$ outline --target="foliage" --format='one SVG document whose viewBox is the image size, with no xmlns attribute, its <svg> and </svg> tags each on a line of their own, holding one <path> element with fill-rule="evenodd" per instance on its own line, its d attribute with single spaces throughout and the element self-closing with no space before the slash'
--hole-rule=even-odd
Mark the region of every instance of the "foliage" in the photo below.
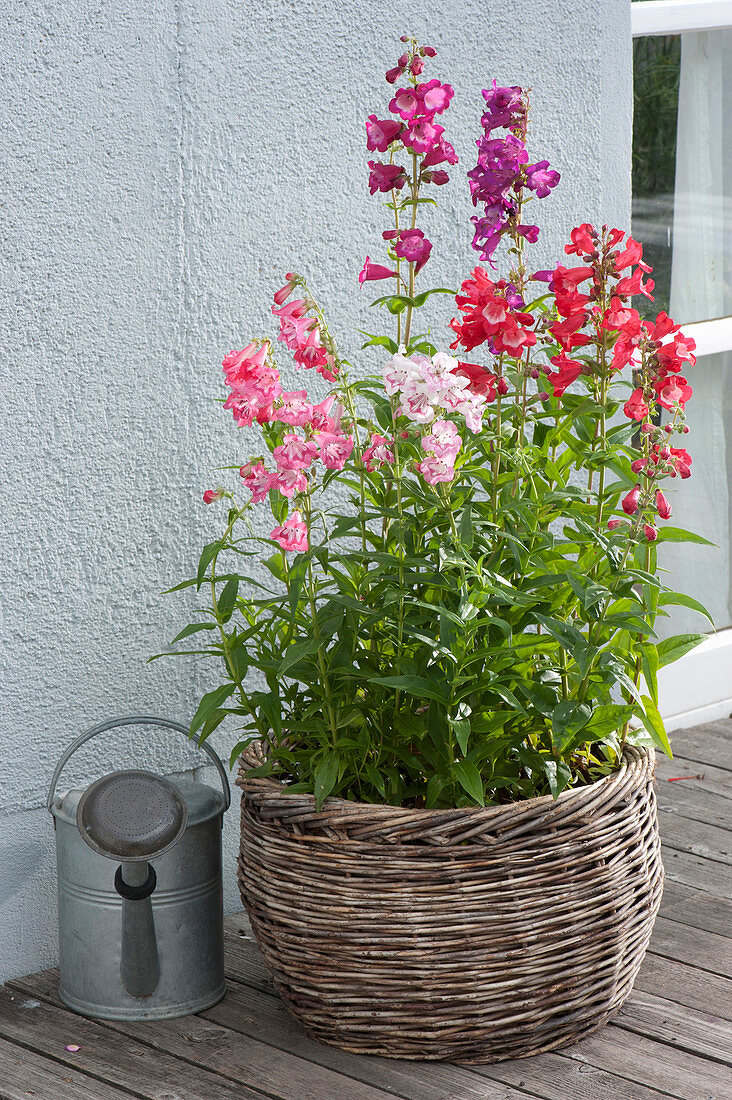
<svg viewBox="0 0 732 1100">
<path fill-rule="evenodd" d="M 284 391 L 271 340 L 256 340 L 224 359 L 229 407 L 240 426 L 259 425 L 265 451 L 242 466 L 243 503 L 227 487 L 207 491 L 206 501 L 226 500 L 229 515 L 222 535 L 204 547 L 195 577 L 176 586 L 208 596 L 197 620 L 173 640 L 217 661 L 222 681 L 203 697 L 190 731 L 204 741 L 228 715 L 239 720 L 243 734 L 231 760 L 255 737 L 268 747 L 260 774 L 276 776 L 296 790 L 373 802 L 436 807 L 499 803 L 585 784 L 616 768 L 625 740 L 645 740 L 670 751 L 658 708 L 657 670 L 699 642 L 701 634 L 658 641 L 654 625 L 669 604 L 701 605 L 666 588 L 657 570 L 656 543 L 699 538 L 658 522 L 671 514 L 659 484 L 664 477 L 689 477 L 691 458 L 672 438 L 686 431 L 683 409 L 692 390 L 678 371 L 693 362 L 693 347 L 666 316 L 644 323 L 628 301 L 653 289 L 639 245 L 620 231 L 577 226 L 565 251 L 585 265 L 531 274 L 524 251 L 539 229 L 524 224 L 521 210 L 533 195 L 545 197 L 560 178 L 543 160 L 529 165 L 525 150 L 529 102 L 520 88 L 488 89 L 478 165 L 470 174 L 474 202 L 484 204 L 474 243 L 488 263 L 501 241 L 507 246 L 508 278 L 497 279 L 478 266 L 457 295 L 452 348 L 482 349 L 489 366 L 438 352 L 415 319 L 444 288 L 415 293 L 415 280 L 429 258 L 431 244 L 415 225 L 427 185 L 447 182 L 433 165 L 457 160 L 436 121 L 453 97 L 450 86 L 418 80 L 430 51 L 413 41 L 387 80 L 412 75 L 389 105 L 398 120 L 368 120 L 369 149 L 389 153 L 388 165 L 370 163 L 372 190 L 387 193 L 395 228 L 386 232 L 389 266 L 366 262 L 360 281 L 388 280 L 393 290 L 375 301 L 395 330 L 365 335 L 386 360 L 382 376 L 354 381 L 303 278 L 289 273 L 272 306 L 284 342 L 300 366 L 317 371 L 334 386 L 328 399 L 315 406 L 304 391 Z M 253 535 L 246 519 L 267 500 L 276 524 L 269 540 Z M 261 557 L 270 579 L 264 587 L 251 563 Z M 661 407 L 669 414 L 664 428 L 653 421 Z"/>
</svg>

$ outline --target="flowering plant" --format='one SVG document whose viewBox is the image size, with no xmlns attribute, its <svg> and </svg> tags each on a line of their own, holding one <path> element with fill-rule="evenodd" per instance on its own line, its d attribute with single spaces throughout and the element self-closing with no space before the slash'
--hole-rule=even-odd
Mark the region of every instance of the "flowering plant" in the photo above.
<svg viewBox="0 0 732 1100">
<path fill-rule="evenodd" d="M 633 296 L 653 294 L 641 245 L 618 229 L 580 224 L 563 250 L 577 262 L 535 272 L 526 256 L 540 229 L 524 220 L 528 201 L 548 197 L 560 178 L 545 159 L 532 161 L 527 150 L 528 94 L 517 86 L 487 88 L 477 163 L 468 173 L 478 264 L 456 294 L 450 353 L 415 331 L 415 319 L 433 294 L 455 294 L 444 288 L 416 290 L 434 246 L 417 223 L 458 159 L 444 131 L 453 88 L 423 73 L 435 50 L 405 38 L 406 51 L 386 78 L 394 87 L 386 118 L 371 114 L 366 123 L 370 192 L 384 194 L 392 223 L 384 232 L 384 263 L 367 258 L 358 280 L 388 284 L 389 293 L 374 302 L 394 320 L 393 334 L 365 334 L 384 359 L 382 375 L 353 380 L 317 301 L 300 275 L 289 273 L 272 306 L 282 344 L 300 368 L 320 374 L 330 391 L 317 403 L 305 388 L 286 390 L 271 338 L 256 339 L 223 358 L 227 408 L 240 428 L 258 427 L 264 445 L 240 467 L 243 502 L 227 487 L 206 491 L 203 500 L 228 502 L 226 529 L 202 552 L 196 578 L 178 585 L 208 592 L 209 606 L 174 641 L 204 636 L 202 655 L 216 657 L 224 681 L 205 695 L 190 727 L 203 740 L 230 714 L 244 729 L 231 761 L 251 739 L 262 739 L 267 750 L 259 774 L 277 776 L 292 789 L 373 802 L 436 807 L 509 801 L 589 783 L 617 767 L 624 742 L 644 740 L 670 750 L 658 708 L 657 669 L 695 646 L 703 634 L 657 639 L 655 623 L 675 603 L 706 612 L 695 600 L 667 588 L 658 575 L 658 542 L 702 539 L 671 526 L 665 481 L 690 477 L 692 459 L 679 442 L 691 389 L 681 371 L 694 364 L 693 344 L 664 312 L 650 323 L 630 304 Z M 267 502 L 275 520 L 269 539 L 258 536 L 246 520 Z M 269 584 L 240 570 L 264 545 Z M 498 278 L 494 256 L 504 249 L 507 273 Z"/>
</svg>

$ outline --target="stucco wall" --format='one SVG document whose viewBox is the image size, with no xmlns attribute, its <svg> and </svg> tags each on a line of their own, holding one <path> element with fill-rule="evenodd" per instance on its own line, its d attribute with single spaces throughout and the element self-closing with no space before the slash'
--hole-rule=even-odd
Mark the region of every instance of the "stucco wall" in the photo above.
<svg viewBox="0 0 732 1100">
<path fill-rule="evenodd" d="M 377 253 L 382 210 L 366 189 L 363 119 L 384 112 L 388 90 L 382 74 L 400 52 L 398 36 L 408 30 L 440 50 L 429 72 L 453 84 L 457 93 L 446 124 L 462 164 L 424 225 L 435 244 L 430 276 L 431 285 L 457 285 L 472 265 L 465 170 L 472 165 L 483 88 L 490 79 L 533 86 L 534 150 L 564 174 L 564 184 L 538 208 L 545 234 L 533 255 L 545 267 L 570 226 L 581 220 L 628 225 L 631 99 L 630 25 L 628 0 L 565 0 L 438 0 L 426 3 L 362 0 L 255 1 L 16 0 L 4 8 L 2 200 L 2 453 L 4 567 L 0 653 L 2 781 L 0 788 L 0 980 L 54 963 L 56 931 L 51 821 L 41 808 L 54 762 L 76 733 L 114 714 L 147 711 L 187 720 L 201 692 L 215 684 L 215 672 L 180 661 L 147 662 L 185 623 L 185 598 L 159 594 L 190 572 L 202 544 L 218 532 L 218 516 L 201 504 L 201 491 L 220 479 L 214 467 L 243 460 L 247 448 L 217 404 L 221 353 L 268 329 L 268 302 L 283 270 L 302 270 L 328 305 L 334 330 L 359 370 L 367 367 L 355 330 L 376 323 L 355 278 L 367 252 Z M 148 733 L 110 737 L 80 759 L 68 778 L 79 784 L 127 762 L 169 771 L 190 767 L 195 757 L 174 735 Z M 238 906 L 233 881 L 237 813 L 231 812 L 226 831 L 227 908 Z M 212 741 L 226 755 L 232 734 L 219 733 Z M 434 320 L 449 319 L 445 302 Z"/>
</svg>

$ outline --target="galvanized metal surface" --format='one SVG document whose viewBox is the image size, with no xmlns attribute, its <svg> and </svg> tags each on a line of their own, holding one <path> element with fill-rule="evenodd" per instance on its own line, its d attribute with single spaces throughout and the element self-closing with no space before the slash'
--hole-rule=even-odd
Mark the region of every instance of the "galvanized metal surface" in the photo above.
<svg viewBox="0 0 732 1100">
<path fill-rule="evenodd" d="M 185 803 L 189 823 L 176 844 L 150 861 L 158 880 L 147 906 L 128 905 L 114 888 L 115 863 L 88 844 L 77 826 L 78 809 L 85 792 L 75 788 L 60 796 L 54 795 L 60 772 L 72 753 L 68 749 L 57 767 L 49 794 L 49 808 L 54 818 L 57 853 L 59 919 L 60 999 L 80 1014 L 105 1019 L 157 1019 L 194 1013 L 214 1004 L 224 995 L 221 853 L 221 822 L 230 797 L 225 770 L 212 750 L 207 751 L 223 778 L 224 790 L 220 792 L 204 784 L 179 780 L 175 784 Z M 128 969 L 132 946 L 152 942 L 159 967 L 159 979 L 149 996 L 132 996 L 123 981 L 122 964 Z M 74 741 L 71 751 L 99 732 L 136 722 L 166 726 L 186 732 L 186 727 L 160 719 L 134 717 L 105 723 Z M 135 987 L 136 966 L 130 982 Z M 123 952 L 123 930 L 127 947 Z"/>
</svg>

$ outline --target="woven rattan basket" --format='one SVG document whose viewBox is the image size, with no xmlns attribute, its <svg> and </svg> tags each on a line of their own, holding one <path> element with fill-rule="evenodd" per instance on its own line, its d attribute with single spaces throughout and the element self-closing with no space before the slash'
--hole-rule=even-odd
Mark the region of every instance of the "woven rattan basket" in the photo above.
<svg viewBox="0 0 732 1100">
<path fill-rule="evenodd" d="M 627 998 L 647 947 L 662 892 L 663 873 L 658 836 L 651 753 L 629 747 L 621 768 L 611 776 L 560 796 L 486 809 L 418 810 L 331 800 L 317 813 L 312 796 L 290 792 L 272 780 L 247 778 L 247 769 L 260 760 L 253 749 L 242 759 L 238 783 L 242 788 L 242 844 L 239 865 L 240 889 L 258 942 L 278 990 L 293 1015 L 313 1038 L 359 1053 L 480 1063 L 530 1055 L 575 1042 L 607 1021 Z"/>
</svg>

